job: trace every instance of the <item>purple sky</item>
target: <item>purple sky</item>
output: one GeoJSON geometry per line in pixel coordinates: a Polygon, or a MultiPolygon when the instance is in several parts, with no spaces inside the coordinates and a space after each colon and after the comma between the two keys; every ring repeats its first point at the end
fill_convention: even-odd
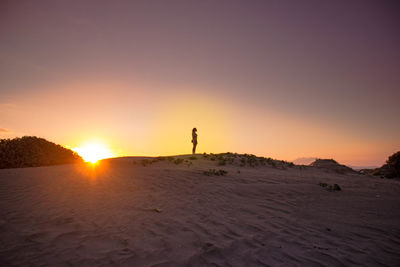
{"type": "MultiPolygon", "coordinates": [[[[148,121],[156,122],[151,119],[134,119],[126,97],[136,98],[135,104],[154,109],[151,118],[163,115],[163,110],[156,110],[160,105],[175,106],[174,96],[182,96],[189,107],[192,98],[194,109],[207,109],[207,100],[196,106],[196,96],[228,106],[243,116],[228,117],[230,131],[235,133],[233,140],[217,148],[280,157],[290,160],[302,156],[332,156],[349,163],[362,164],[381,164],[389,154],[400,149],[400,87],[400,4],[396,1],[137,1],[17,1],[0,1],[0,128],[7,129],[16,136],[24,134],[37,134],[64,144],[75,142],[59,132],[71,131],[70,118],[65,108],[59,110],[60,122],[65,120],[65,129],[58,125],[57,131],[45,113],[57,110],[47,103],[60,101],[56,95],[81,94],[88,106],[79,102],[73,109],[81,109],[86,114],[94,109],[103,110],[95,84],[104,84],[105,99],[112,98],[108,114],[118,114],[117,119],[111,117],[107,122],[97,118],[92,119],[103,126],[95,129],[106,129],[110,123],[116,131],[136,131],[122,126],[133,122],[145,129],[148,121]],[[310,142],[310,150],[293,146],[293,151],[281,153],[278,147],[271,149],[271,139],[263,138],[271,121],[264,118],[268,115],[285,118],[286,126],[272,127],[274,136],[281,136],[278,128],[287,128],[294,133],[287,138],[296,139],[296,128],[289,128],[290,121],[310,124],[312,133],[299,135],[299,143],[310,142]],[[346,157],[352,142],[357,138],[360,142],[355,149],[363,146],[367,149],[346,157]],[[325,142],[331,151],[323,153],[315,147],[325,142]],[[333,135],[325,138],[323,133],[315,136],[315,129],[324,129],[333,135]],[[36,110],[35,97],[46,100],[36,110]],[[250,142],[246,147],[246,138],[259,140],[259,146],[250,142]],[[311,144],[315,138],[321,141],[317,144],[311,144]],[[77,87],[67,89],[72,84],[77,87]]],[[[155,147],[141,148],[136,144],[131,144],[124,154],[158,154],[155,147]]],[[[202,123],[188,120],[188,128],[202,123]]],[[[114,137],[129,143],[125,137],[109,134],[114,137]]],[[[108,116],[98,111],[100,118],[108,116]]],[[[175,152],[166,148],[165,153],[175,152]]],[[[138,112],[146,113],[145,107],[138,112]]]]}

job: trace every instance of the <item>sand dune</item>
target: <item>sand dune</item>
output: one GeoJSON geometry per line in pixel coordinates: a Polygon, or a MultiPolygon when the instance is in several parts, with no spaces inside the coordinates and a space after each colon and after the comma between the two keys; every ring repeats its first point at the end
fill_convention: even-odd
{"type": "Polygon", "coordinates": [[[241,167],[238,159],[224,166],[217,166],[217,162],[198,156],[198,160],[185,161],[179,164],[167,160],[155,162],[144,167],[140,158],[126,158],[104,161],[94,168],[81,164],[33,168],[0,170],[0,266],[347,266],[351,265],[374,266],[399,266],[400,259],[400,185],[398,181],[354,174],[341,174],[321,168],[277,165],[247,166],[241,167]],[[206,175],[202,172],[213,168],[229,171],[225,176],[206,175]],[[343,191],[329,192],[318,183],[339,184],[343,191]]]}

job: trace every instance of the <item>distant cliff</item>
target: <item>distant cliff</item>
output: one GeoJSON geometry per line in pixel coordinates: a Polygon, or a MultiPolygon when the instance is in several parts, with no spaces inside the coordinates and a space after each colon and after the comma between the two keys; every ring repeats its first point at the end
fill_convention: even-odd
{"type": "Polygon", "coordinates": [[[26,136],[21,138],[7,139],[0,139],[0,168],[11,168],[32,167],[52,165],[71,163],[84,161],[76,152],[46,140],[45,139],[32,136],[26,136]]]}

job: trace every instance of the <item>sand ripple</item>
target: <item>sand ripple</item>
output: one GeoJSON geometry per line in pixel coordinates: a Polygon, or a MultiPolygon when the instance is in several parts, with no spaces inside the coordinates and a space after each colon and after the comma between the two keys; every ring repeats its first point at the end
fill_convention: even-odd
{"type": "Polygon", "coordinates": [[[130,164],[111,164],[103,166],[102,170],[91,170],[79,165],[69,165],[39,168],[0,170],[0,265],[5,266],[347,266],[351,265],[374,266],[398,266],[400,259],[400,187],[399,182],[356,175],[340,175],[316,169],[301,170],[296,168],[282,170],[269,167],[241,168],[239,174],[237,166],[223,166],[228,172],[227,176],[204,176],[201,171],[210,168],[210,162],[199,160],[189,167],[163,161],[146,167],[130,164]],[[329,192],[318,186],[318,182],[338,183],[343,188],[342,192],[329,192]]]}

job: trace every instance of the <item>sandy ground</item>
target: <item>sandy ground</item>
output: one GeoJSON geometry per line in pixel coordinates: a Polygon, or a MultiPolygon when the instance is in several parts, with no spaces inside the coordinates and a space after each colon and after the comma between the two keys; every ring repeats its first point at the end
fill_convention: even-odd
{"type": "Polygon", "coordinates": [[[145,167],[140,164],[132,164],[133,160],[140,162],[137,158],[124,158],[101,163],[95,167],[80,165],[65,165],[48,167],[0,170],[0,266],[347,266],[351,265],[374,266],[400,266],[400,181],[357,175],[344,175],[313,167],[307,168],[294,167],[283,169],[270,166],[242,167],[237,165],[217,166],[216,162],[205,159],[193,160],[190,166],[184,163],[178,165],[168,161],[157,162],[145,167]],[[202,172],[211,168],[228,170],[227,176],[206,176],[202,172]],[[330,192],[319,186],[320,182],[341,185],[342,192],[330,192]]]}

